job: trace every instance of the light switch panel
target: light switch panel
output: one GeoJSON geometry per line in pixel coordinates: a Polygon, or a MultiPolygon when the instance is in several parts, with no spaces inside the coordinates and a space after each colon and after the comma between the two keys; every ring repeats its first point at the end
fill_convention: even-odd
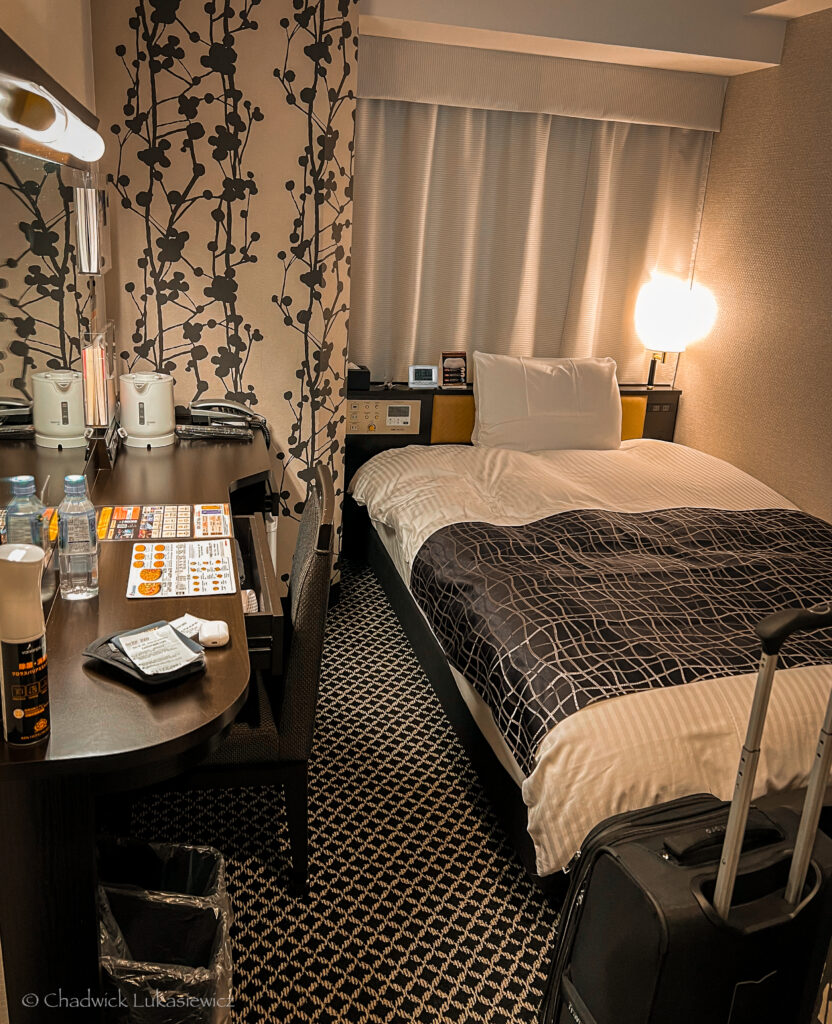
{"type": "Polygon", "coordinates": [[[417,435],[420,429],[420,421],[421,403],[417,400],[379,400],[349,399],[347,403],[347,434],[362,434],[366,435],[377,434],[387,435],[394,434],[417,435]]]}

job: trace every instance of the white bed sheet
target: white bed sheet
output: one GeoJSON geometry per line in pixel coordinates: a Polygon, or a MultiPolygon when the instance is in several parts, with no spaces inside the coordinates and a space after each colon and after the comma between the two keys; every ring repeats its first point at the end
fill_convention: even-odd
{"type": "MultiPolygon", "coordinates": [[[[363,504],[405,583],[409,585],[410,567],[422,543],[441,527],[470,520],[517,526],[569,509],[596,508],[636,512],[678,507],[734,509],[796,508],[779,494],[731,465],[680,445],[639,438],[611,451],[561,451],[530,453],[462,446],[410,447],[383,452],[358,470],[349,488],[358,502],[363,504]]],[[[535,845],[538,871],[543,876],[567,865],[590,828],[609,815],[696,792],[711,792],[723,799],[730,799],[755,680],[751,674],[633,693],[588,706],[551,729],[539,747],[534,770],[525,778],[494,722],[491,711],[468,680],[452,669],[457,684],[484,736],[521,788],[528,811],[528,828],[535,845]]],[[[832,679],[832,665],[782,670],[775,678],[755,789],[755,797],[805,785],[832,679]]]]}

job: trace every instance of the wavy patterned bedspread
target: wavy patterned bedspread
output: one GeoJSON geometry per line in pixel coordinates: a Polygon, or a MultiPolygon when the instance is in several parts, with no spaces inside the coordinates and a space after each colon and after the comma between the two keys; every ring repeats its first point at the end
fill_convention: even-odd
{"type": "MultiPolygon", "coordinates": [[[[593,509],[568,510],[525,525],[501,526],[483,522],[458,523],[440,528],[422,544],[412,566],[411,589],[453,664],[481,692],[519,765],[532,772],[540,743],[553,727],[581,708],[613,696],[754,671],[760,654],[752,625],[766,614],[792,604],[806,605],[832,597],[832,525],[798,511],[780,508],[745,511],[691,508],[631,513],[593,509]]],[[[832,635],[825,633],[791,641],[782,658],[783,667],[832,663],[832,635]]]]}

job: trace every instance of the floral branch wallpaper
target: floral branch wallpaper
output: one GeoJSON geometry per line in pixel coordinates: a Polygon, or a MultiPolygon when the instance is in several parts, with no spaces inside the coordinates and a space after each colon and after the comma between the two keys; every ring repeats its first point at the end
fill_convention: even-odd
{"type": "Polygon", "coordinates": [[[184,403],[198,397],[228,398],[254,407],[268,418],[282,464],[280,564],[288,567],[306,487],[318,460],[331,466],[339,494],[343,483],[344,392],[349,304],[349,265],[357,39],[354,0],[94,0],[92,11],[97,108],[108,149],[102,161],[110,194],[114,270],[106,279],[108,315],[115,319],[119,347],[131,369],[159,369],[175,376],[177,400],[184,403]]]}
{"type": "Polygon", "coordinates": [[[89,329],[93,298],[86,276],[78,275],[76,257],[72,171],[50,162],[0,149],[0,210],[3,214],[0,229],[0,396],[32,397],[31,374],[37,370],[80,367],[80,336],[89,329]]]}

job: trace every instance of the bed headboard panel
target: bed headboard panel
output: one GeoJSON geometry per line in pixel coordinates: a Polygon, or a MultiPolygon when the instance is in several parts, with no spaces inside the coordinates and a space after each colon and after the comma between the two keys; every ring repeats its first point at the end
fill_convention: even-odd
{"type": "MultiPolygon", "coordinates": [[[[475,411],[472,389],[457,393],[411,389],[403,385],[396,385],[390,388],[374,384],[369,390],[349,390],[347,397],[347,424],[345,474],[347,484],[358,467],[374,455],[385,449],[413,444],[470,444],[475,411]],[[389,406],[397,407],[406,404],[411,412],[407,427],[397,415],[400,409],[394,408],[390,422],[396,424],[392,429],[386,425],[389,406]]],[[[666,387],[657,387],[649,391],[643,387],[622,388],[622,440],[643,437],[672,440],[680,390],[666,387]]]]}
{"type": "MultiPolygon", "coordinates": [[[[438,393],[433,398],[430,444],[463,444],[470,443],[475,417],[474,397],[471,393],[458,395],[438,393]]],[[[622,395],[622,440],[642,437],[647,409],[647,395],[622,395]]]]}
{"type": "Polygon", "coordinates": [[[434,397],[430,438],[430,444],[461,444],[470,443],[475,419],[474,395],[470,394],[457,395],[437,393],[434,397]]]}

